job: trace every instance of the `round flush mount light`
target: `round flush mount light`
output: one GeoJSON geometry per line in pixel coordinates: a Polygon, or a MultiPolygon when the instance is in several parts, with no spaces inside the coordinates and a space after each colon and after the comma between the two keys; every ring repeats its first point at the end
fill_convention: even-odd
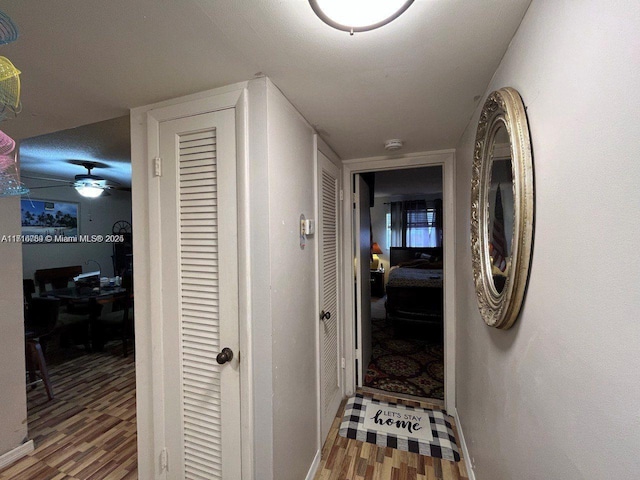
{"type": "Polygon", "coordinates": [[[310,5],[318,17],[327,24],[336,29],[348,32],[352,35],[356,32],[364,32],[378,28],[389,23],[404,13],[414,0],[309,0],[310,5]]]}
{"type": "Polygon", "coordinates": [[[385,142],[384,146],[387,151],[396,151],[402,148],[403,146],[403,141],[399,139],[390,139],[385,142]]]}

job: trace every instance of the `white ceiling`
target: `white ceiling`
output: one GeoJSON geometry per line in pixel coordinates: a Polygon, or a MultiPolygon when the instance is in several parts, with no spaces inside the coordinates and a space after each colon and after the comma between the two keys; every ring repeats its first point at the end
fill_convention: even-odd
{"type": "MultiPolygon", "coordinates": [[[[315,16],[306,0],[0,0],[0,7],[18,26],[21,35],[16,42],[0,47],[0,55],[6,56],[21,70],[23,112],[16,118],[3,122],[0,128],[18,140],[127,115],[127,109],[252,78],[264,74],[270,77],[296,107],[343,159],[384,155],[383,142],[391,137],[406,140],[402,153],[454,148],[519,24],[531,0],[417,0],[399,19],[380,29],[352,35],[329,28],[315,16]]],[[[39,163],[34,156],[31,168],[39,163]]]]}
{"type": "Polygon", "coordinates": [[[130,119],[128,115],[86,125],[75,128],[29,138],[22,141],[20,147],[20,162],[23,183],[30,187],[32,186],[30,177],[43,178],[54,177],[72,181],[76,175],[88,173],[86,169],[77,163],[92,162],[97,166],[91,173],[126,187],[131,187],[130,138],[130,119]]]}

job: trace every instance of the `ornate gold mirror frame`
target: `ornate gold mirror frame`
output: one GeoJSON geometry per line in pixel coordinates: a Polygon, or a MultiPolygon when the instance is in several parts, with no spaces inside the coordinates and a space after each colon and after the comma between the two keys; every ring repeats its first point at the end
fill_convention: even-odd
{"type": "Polygon", "coordinates": [[[531,256],[534,216],[534,192],[531,147],[525,109],[519,94],[514,88],[506,87],[491,93],[485,103],[478,123],[474,153],[472,172],[471,211],[471,241],[473,276],[479,309],[483,319],[488,326],[504,329],[510,328],[518,316],[523,300],[528,277],[531,256]],[[509,185],[492,182],[493,163],[498,159],[503,162],[510,160],[512,198],[508,190],[509,185]],[[505,234],[507,238],[504,258],[496,256],[495,222],[497,217],[504,224],[503,233],[510,231],[511,235],[505,234]],[[506,159],[497,153],[500,149],[496,139],[497,133],[506,128],[509,145],[504,144],[502,150],[506,152],[506,159]],[[504,188],[509,201],[513,199],[512,206],[507,204],[508,215],[504,216],[500,188],[504,188]],[[513,218],[513,223],[504,221],[503,217],[508,219],[513,218]]]}

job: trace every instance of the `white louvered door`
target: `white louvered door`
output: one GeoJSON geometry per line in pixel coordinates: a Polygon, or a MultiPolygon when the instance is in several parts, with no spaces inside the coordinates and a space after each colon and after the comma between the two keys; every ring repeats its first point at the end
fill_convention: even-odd
{"type": "Polygon", "coordinates": [[[318,203],[319,207],[318,232],[319,264],[319,303],[321,311],[325,313],[324,318],[319,321],[320,355],[320,383],[321,433],[323,443],[326,438],[342,398],[341,380],[339,304],[338,299],[338,212],[339,208],[338,197],[338,168],[320,152],[318,152],[318,203]]]}
{"type": "Polygon", "coordinates": [[[236,184],[235,117],[233,108],[160,123],[159,133],[162,174],[160,180],[160,208],[162,253],[162,318],[152,319],[161,323],[163,343],[163,396],[167,458],[166,479],[241,479],[240,408],[238,329],[237,213],[236,184]],[[215,358],[226,346],[234,352],[234,359],[220,366],[215,358]]]}

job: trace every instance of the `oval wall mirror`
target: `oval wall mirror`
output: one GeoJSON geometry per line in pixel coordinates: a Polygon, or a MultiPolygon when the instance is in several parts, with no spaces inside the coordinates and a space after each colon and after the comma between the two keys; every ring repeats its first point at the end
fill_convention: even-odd
{"type": "Polygon", "coordinates": [[[504,329],[511,327],[517,318],[524,298],[531,256],[534,210],[532,157],[528,126],[524,106],[518,93],[514,88],[506,87],[491,93],[483,106],[477,130],[472,172],[471,238],[473,274],[478,305],[483,319],[488,326],[504,329]]]}

